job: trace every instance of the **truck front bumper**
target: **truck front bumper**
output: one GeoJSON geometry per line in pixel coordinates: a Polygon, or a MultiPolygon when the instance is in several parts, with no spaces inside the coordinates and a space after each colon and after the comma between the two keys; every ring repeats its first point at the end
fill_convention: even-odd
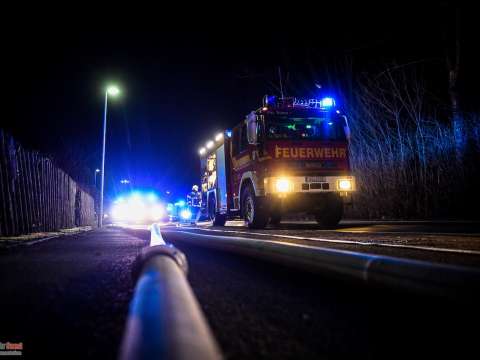
{"type": "Polygon", "coordinates": [[[345,176],[283,176],[266,178],[264,181],[264,193],[265,205],[269,211],[285,213],[294,212],[302,212],[315,213],[328,206],[328,202],[342,200],[345,205],[352,204],[352,194],[356,188],[355,177],[350,175],[345,176]]]}
{"type": "Polygon", "coordinates": [[[285,176],[269,177],[264,179],[264,195],[280,195],[303,194],[313,194],[333,192],[348,194],[356,190],[356,184],[355,177],[350,175],[343,176],[285,176]]]}
{"type": "Polygon", "coordinates": [[[347,194],[343,193],[341,197],[339,192],[326,192],[322,193],[310,194],[294,193],[286,195],[268,195],[264,197],[265,205],[264,205],[268,212],[273,213],[304,213],[302,212],[313,214],[317,213],[328,207],[332,203],[340,200],[345,204],[351,204],[352,200],[351,194],[347,194]]]}

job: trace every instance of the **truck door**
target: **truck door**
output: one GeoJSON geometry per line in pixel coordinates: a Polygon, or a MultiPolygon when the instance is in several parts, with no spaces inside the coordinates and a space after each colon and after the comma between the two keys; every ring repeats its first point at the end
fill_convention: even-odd
{"type": "Polygon", "coordinates": [[[225,151],[225,146],[223,143],[216,151],[216,155],[217,189],[217,208],[221,214],[225,214],[227,210],[227,179],[226,174],[225,151]]]}
{"type": "Polygon", "coordinates": [[[248,145],[247,134],[247,128],[244,120],[241,124],[233,129],[232,140],[232,191],[234,199],[234,204],[236,209],[239,209],[239,200],[240,194],[238,194],[241,179],[244,172],[246,168],[250,165],[251,159],[250,153],[248,145]]]}

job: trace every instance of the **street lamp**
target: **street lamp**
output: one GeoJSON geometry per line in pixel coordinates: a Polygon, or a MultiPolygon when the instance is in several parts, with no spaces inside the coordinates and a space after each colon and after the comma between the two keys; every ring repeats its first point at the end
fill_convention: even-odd
{"type": "Polygon", "coordinates": [[[100,204],[100,212],[98,222],[98,226],[101,227],[103,226],[103,221],[104,211],[103,213],[104,205],[104,198],[105,164],[105,157],[106,137],[107,115],[108,97],[109,95],[114,97],[118,95],[120,91],[119,88],[113,85],[111,85],[106,88],[105,95],[104,113],[103,126],[103,136],[102,155],[101,178],[100,204]]]}
{"type": "Polygon", "coordinates": [[[97,175],[101,170],[97,168],[95,171],[94,175],[94,179],[95,189],[97,189],[97,175]]]}

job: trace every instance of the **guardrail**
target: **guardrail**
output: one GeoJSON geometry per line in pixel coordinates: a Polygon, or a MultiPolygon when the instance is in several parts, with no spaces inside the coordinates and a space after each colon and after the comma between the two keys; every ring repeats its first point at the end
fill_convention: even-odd
{"type": "Polygon", "coordinates": [[[185,255],[173,246],[165,243],[162,239],[159,226],[153,225],[151,232],[151,246],[143,249],[137,260],[134,270],[134,275],[138,278],[120,351],[120,359],[124,360],[137,359],[222,359],[221,353],[204,316],[186,278],[188,267],[185,255]]]}

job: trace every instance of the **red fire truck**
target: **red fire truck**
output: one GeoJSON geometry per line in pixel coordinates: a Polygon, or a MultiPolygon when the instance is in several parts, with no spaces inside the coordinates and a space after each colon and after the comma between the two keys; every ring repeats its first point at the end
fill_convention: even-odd
{"type": "Polygon", "coordinates": [[[247,115],[245,119],[232,129],[219,134],[199,150],[201,162],[201,184],[203,211],[216,225],[224,225],[227,219],[241,216],[250,228],[264,228],[269,222],[273,225],[279,224],[283,215],[290,213],[307,213],[315,216],[318,223],[325,227],[335,226],[342,219],[344,204],[351,204],[351,196],[355,189],[355,179],[350,170],[348,149],[349,133],[347,117],[336,107],[334,98],[313,99],[279,98],[272,96],[264,96],[263,106],[247,115]]]}

